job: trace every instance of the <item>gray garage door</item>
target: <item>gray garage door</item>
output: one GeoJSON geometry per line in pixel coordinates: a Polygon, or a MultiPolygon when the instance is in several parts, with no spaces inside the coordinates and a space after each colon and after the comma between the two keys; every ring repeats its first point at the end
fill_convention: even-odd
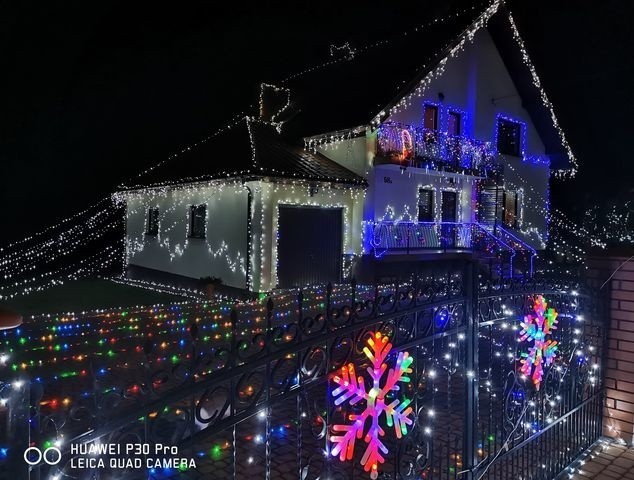
{"type": "Polygon", "coordinates": [[[340,281],[342,256],[342,208],[324,208],[279,206],[278,269],[278,287],[286,288],[311,284],[323,284],[340,281]]]}

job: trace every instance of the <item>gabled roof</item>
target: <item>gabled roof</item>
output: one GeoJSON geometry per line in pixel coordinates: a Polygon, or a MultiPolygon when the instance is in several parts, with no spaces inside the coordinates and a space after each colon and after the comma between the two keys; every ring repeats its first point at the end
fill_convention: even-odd
{"type": "Polygon", "coordinates": [[[372,46],[307,74],[285,80],[281,85],[290,88],[296,112],[284,126],[286,133],[293,137],[310,137],[332,132],[339,132],[362,126],[374,125],[415,92],[424,90],[436,71],[451,54],[456,52],[482,28],[487,28],[534,124],[543,141],[553,169],[577,169],[576,160],[555,117],[552,108],[528,57],[511,15],[501,0],[494,0],[485,11],[476,16],[464,16],[430,25],[391,41],[372,46]]]}
{"type": "Polygon", "coordinates": [[[365,186],[367,180],[317,152],[310,152],[302,148],[287,144],[272,126],[244,116],[239,122],[218,132],[196,146],[185,150],[120,186],[121,190],[131,190],[166,186],[185,183],[193,183],[219,179],[242,178],[249,179],[266,177],[271,178],[287,178],[365,186]]]}
{"type": "Polygon", "coordinates": [[[306,137],[368,125],[377,114],[407,91],[407,86],[414,80],[436,66],[438,54],[447,48],[474,21],[474,13],[451,20],[431,24],[410,35],[404,35],[393,40],[375,44],[332,61],[305,74],[296,76],[283,81],[281,85],[290,89],[294,114],[284,126],[284,133],[292,137],[306,137]]]}
{"type": "Polygon", "coordinates": [[[568,143],[564,134],[559,125],[553,109],[530,60],[518,32],[513,18],[503,5],[498,15],[494,15],[489,22],[487,28],[493,39],[504,63],[522,99],[522,103],[529,115],[545,147],[545,153],[551,158],[551,168],[561,170],[569,170],[574,173],[578,168],[577,160],[568,143]]]}
{"type": "Polygon", "coordinates": [[[282,135],[268,125],[246,118],[149,170],[120,188],[127,190],[225,178],[276,177],[365,185],[365,179],[324,156],[299,147],[304,138],[335,132],[349,132],[359,127],[374,126],[394,108],[398,108],[413,94],[419,95],[450,55],[457,52],[482,28],[488,29],[549,155],[552,169],[576,171],[577,164],[528,56],[513,20],[502,0],[493,0],[484,12],[449,16],[438,22],[433,21],[394,40],[375,43],[358,50],[348,50],[339,58],[334,58],[301,74],[291,76],[281,82],[281,86],[290,90],[291,104],[277,120],[283,123],[282,135]]]}

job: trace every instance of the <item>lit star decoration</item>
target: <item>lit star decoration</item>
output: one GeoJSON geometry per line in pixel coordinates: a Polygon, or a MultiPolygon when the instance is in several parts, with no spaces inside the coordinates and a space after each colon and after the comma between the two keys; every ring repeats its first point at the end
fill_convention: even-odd
{"type": "Polygon", "coordinates": [[[526,375],[531,377],[536,389],[539,390],[543,374],[544,367],[552,364],[556,356],[557,345],[557,341],[547,338],[556,328],[558,312],[553,308],[547,308],[548,304],[544,297],[540,295],[536,297],[533,307],[535,315],[530,314],[526,315],[524,321],[520,322],[522,329],[520,332],[520,341],[534,341],[533,346],[528,349],[528,352],[521,354],[521,372],[526,375]]]}
{"type": "Polygon", "coordinates": [[[384,362],[393,347],[388,338],[377,331],[368,341],[363,351],[372,364],[367,370],[373,382],[372,388],[367,392],[363,376],[356,377],[354,365],[350,363],[342,368],[341,375],[333,378],[334,382],[340,386],[332,392],[336,406],[348,401],[351,406],[365,399],[366,405],[362,413],[349,415],[349,420],[353,422],[348,425],[334,425],[333,430],[343,435],[333,435],[330,440],[334,446],[331,452],[333,457],[339,456],[341,461],[353,459],[355,440],[363,438],[367,446],[361,461],[365,471],[370,471],[370,478],[374,480],[378,477],[378,464],[385,461],[384,454],[388,454],[388,449],[380,438],[386,434],[380,423],[380,417],[384,412],[388,427],[394,427],[396,437],[400,438],[408,432],[407,425],[414,423],[409,416],[412,412],[411,399],[395,399],[389,404],[385,403],[385,399],[388,394],[399,390],[398,382],[411,382],[407,374],[412,372],[410,366],[414,359],[406,352],[399,352],[394,368],[389,369],[384,386],[380,386],[382,378],[389,366],[384,362]],[[371,424],[364,438],[365,423],[369,417],[371,424]]]}

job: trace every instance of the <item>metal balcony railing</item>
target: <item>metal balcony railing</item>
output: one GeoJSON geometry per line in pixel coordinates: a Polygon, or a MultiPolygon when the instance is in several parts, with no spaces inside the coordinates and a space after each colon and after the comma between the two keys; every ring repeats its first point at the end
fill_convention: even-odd
{"type": "Polygon", "coordinates": [[[381,125],[378,130],[377,137],[377,158],[381,161],[400,165],[404,167],[414,167],[440,169],[483,176],[495,175],[501,172],[501,164],[497,159],[497,154],[491,142],[485,142],[462,136],[452,135],[436,130],[431,130],[418,126],[406,125],[392,122],[381,125]]]}
{"type": "Polygon", "coordinates": [[[508,265],[510,275],[513,275],[513,262],[516,255],[516,249],[485,227],[477,223],[439,222],[393,222],[379,221],[369,224],[370,230],[366,230],[373,253],[378,258],[391,253],[412,254],[426,251],[453,252],[465,251],[477,253],[486,258],[495,258],[508,265]]]}

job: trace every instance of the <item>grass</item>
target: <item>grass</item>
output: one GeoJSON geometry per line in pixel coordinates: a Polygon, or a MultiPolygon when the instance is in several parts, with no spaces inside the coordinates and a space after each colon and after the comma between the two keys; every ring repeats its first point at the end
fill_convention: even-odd
{"type": "Polygon", "coordinates": [[[177,295],[156,292],[142,288],[119,284],[104,279],[82,279],[73,281],[39,292],[5,301],[0,301],[0,306],[5,306],[25,316],[47,313],[75,312],[114,307],[126,307],[138,305],[148,305],[163,303],[181,302],[188,299],[177,295]]]}

